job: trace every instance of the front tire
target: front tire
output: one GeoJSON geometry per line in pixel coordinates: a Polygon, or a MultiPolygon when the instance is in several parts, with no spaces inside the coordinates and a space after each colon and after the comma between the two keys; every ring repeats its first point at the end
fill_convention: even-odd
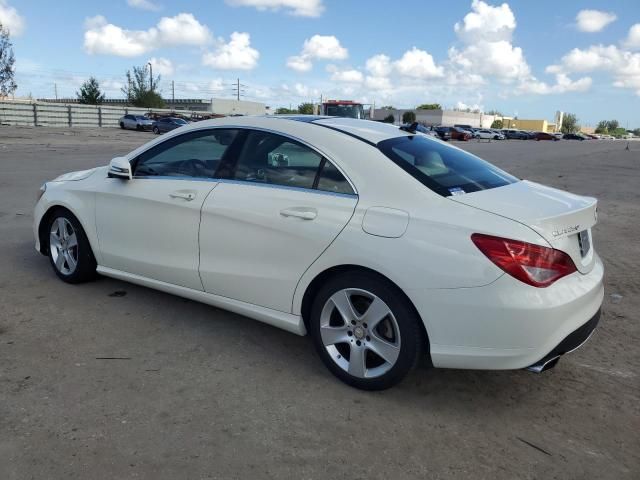
{"type": "Polygon", "coordinates": [[[125,127],[123,122],[119,122],[121,123],[119,124],[121,129],[124,129],[125,127]]]}
{"type": "Polygon", "coordinates": [[[78,220],[68,210],[59,209],[51,216],[47,225],[48,241],[48,251],[50,262],[55,273],[62,280],[71,284],[86,282],[96,278],[96,261],[85,233],[78,220]]]}
{"type": "Polygon", "coordinates": [[[311,335],[318,354],[329,370],[342,381],[354,387],[366,390],[380,390],[389,388],[402,380],[415,366],[421,354],[425,341],[420,325],[421,321],[410,303],[395,286],[383,278],[373,274],[355,271],[345,273],[331,279],[321,288],[313,302],[309,323],[311,335]]]}
{"type": "Polygon", "coordinates": [[[159,131],[158,127],[154,126],[152,130],[154,131],[152,132],[158,135],[160,134],[160,129],[159,131]]]}

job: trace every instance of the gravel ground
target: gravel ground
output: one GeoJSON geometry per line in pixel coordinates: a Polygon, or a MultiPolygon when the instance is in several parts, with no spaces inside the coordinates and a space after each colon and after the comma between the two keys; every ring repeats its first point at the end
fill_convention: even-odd
{"type": "Polygon", "coordinates": [[[324,369],[309,341],[240,316],[180,298],[106,278],[76,287],[57,280],[46,259],[34,251],[31,227],[36,190],[44,181],[64,172],[98,166],[152,138],[151,134],[107,129],[95,130],[0,127],[0,448],[0,478],[4,480],[53,478],[112,479],[354,478],[474,478],[478,479],[555,478],[640,479],[640,328],[638,323],[640,307],[640,144],[615,141],[571,142],[514,141],[458,144],[521,177],[599,198],[599,221],[593,240],[606,265],[606,292],[601,325],[587,346],[562,359],[556,368],[539,376],[523,371],[492,372],[426,369],[423,365],[397,388],[371,394],[344,386],[324,369]]]}

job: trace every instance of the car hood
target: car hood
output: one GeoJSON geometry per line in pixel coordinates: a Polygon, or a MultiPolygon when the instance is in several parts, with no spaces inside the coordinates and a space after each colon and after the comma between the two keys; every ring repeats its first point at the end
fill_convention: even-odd
{"type": "Polygon", "coordinates": [[[92,169],[87,170],[77,171],[66,173],[57,177],[50,181],[54,182],[75,181],[84,180],[96,172],[96,171],[107,168],[105,167],[97,167],[92,169]]]}
{"type": "Polygon", "coordinates": [[[578,269],[584,273],[593,267],[593,247],[584,256],[581,252],[578,237],[579,232],[592,229],[597,220],[597,202],[595,198],[576,195],[568,192],[524,180],[506,186],[450,197],[453,201],[477,208],[511,219],[526,225],[535,231],[554,248],[565,251],[571,256],[578,269]]]}

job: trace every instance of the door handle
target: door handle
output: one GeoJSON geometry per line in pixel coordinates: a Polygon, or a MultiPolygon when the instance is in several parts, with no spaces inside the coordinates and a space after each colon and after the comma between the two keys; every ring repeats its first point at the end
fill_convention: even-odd
{"type": "Polygon", "coordinates": [[[317,210],[313,208],[299,207],[292,207],[280,211],[280,215],[284,217],[292,217],[299,218],[305,220],[312,220],[316,218],[317,214],[317,210]]]}
{"type": "Polygon", "coordinates": [[[195,194],[190,192],[173,192],[168,195],[172,198],[178,198],[183,199],[187,201],[191,201],[195,198],[195,194]]]}

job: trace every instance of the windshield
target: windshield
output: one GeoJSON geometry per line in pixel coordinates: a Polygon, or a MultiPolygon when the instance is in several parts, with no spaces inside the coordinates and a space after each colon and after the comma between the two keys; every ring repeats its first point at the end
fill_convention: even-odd
{"type": "Polygon", "coordinates": [[[404,136],[383,141],[376,145],[386,156],[430,189],[443,196],[457,195],[495,188],[517,182],[517,178],[501,170],[476,156],[457,148],[449,146],[442,142],[422,136],[404,136]]]}
{"type": "Polygon", "coordinates": [[[358,104],[354,105],[350,104],[351,105],[326,105],[326,115],[330,116],[334,116],[350,118],[363,119],[364,117],[364,110],[362,106],[358,104]]]}
{"type": "Polygon", "coordinates": [[[174,123],[182,125],[187,124],[187,122],[185,120],[181,119],[173,119],[173,121],[174,123]]]}
{"type": "Polygon", "coordinates": [[[138,120],[147,120],[147,117],[143,116],[136,116],[135,118],[138,120]]]}

